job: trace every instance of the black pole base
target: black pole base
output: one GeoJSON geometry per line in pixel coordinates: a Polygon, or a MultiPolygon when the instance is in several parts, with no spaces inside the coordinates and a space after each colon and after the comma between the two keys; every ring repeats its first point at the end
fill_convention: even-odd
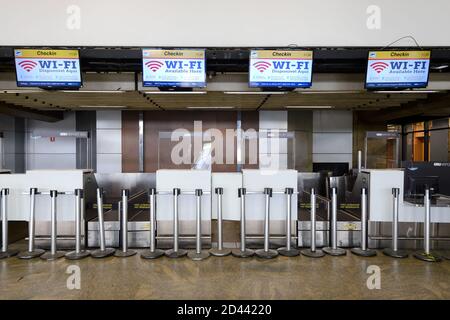
{"type": "Polygon", "coordinates": [[[402,250],[394,250],[391,248],[386,248],[383,250],[383,254],[387,256],[389,256],[395,258],[407,258],[409,255],[406,251],[402,250]]]}
{"type": "Polygon", "coordinates": [[[91,252],[91,256],[94,258],[103,258],[111,256],[115,253],[115,249],[113,248],[105,248],[105,250],[98,249],[94,251],[91,252]]]}
{"type": "Polygon", "coordinates": [[[70,252],[65,255],[65,258],[69,260],[79,260],[87,257],[90,256],[90,252],[86,250],[82,250],[78,252],[74,251],[70,252]]]}
{"type": "Polygon", "coordinates": [[[198,254],[195,250],[193,251],[189,251],[187,255],[188,257],[194,261],[200,261],[208,258],[209,256],[210,258],[210,253],[207,251],[202,251],[199,253],[198,254]]]}
{"type": "Polygon", "coordinates": [[[148,250],[143,251],[141,254],[141,258],[146,259],[156,259],[162,256],[164,256],[164,251],[160,249],[155,249],[154,251],[148,250]]]}
{"type": "Polygon", "coordinates": [[[169,258],[178,258],[183,257],[187,255],[187,250],[182,249],[178,249],[178,251],[173,250],[175,249],[170,249],[165,252],[165,255],[169,258]]]}
{"type": "Polygon", "coordinates": [[[41,259],[49,261],[53,261],[58,259],[64,257],[66,253],[62,251],[58,251],[54,254],[50,253],[52,252],[47,252],[40,256],[40,260],[41,259]]]}
{"type": "Polygon", "coordinates": [[[347,252],[345,249],[339,248],[326,247],[321,250],[327,254],[333,256],[345,256],[347,252]]]}
{"type": "Polygon", "coordinates": [[[231,250],[230,249],[222,248],[224,249],[213,248],[209,250],[210,254],[214,256],[221,257],[226,256],[231,254],[231,250]]]}
{"type": "Polygon", "coordinates": [[[300,251],[298,249],[294,248],[287,249],[287,247],[283,247],[276,250],[278,251],[278,252],[281,256],[292,257],[300,255],[300,251]]]}
{"type": "Polygon", "coordinates": [[[303,249],[305,250],[301,250],[301,254],[308,257],[313,258],[320,258],[325,256],[325,253],[321,250],[317,250],[313,251],[310,249],[303,249]]]}
{"type": "Polygon", "coordinates": [[[441,262],[442,260],[443,259],[439,256],[432,253],[427,254],[424,252],[419,252],[413,254],[414,257],[420,260],[428,262],[441,262]]]}
{"type": "Polygon", "coordinates": [[[240,250],[242,249],[233,249],[231,253],[234,257],[244,258],[248,258],[253,256],[255,253],[254,251],[250,249],[246,249],[243,251],[240,250]]]}
{"type": "Polygon", "coordinates": [[[27,251],[19,252],[17,256],[20,259],[31,259],[39,257],[45,253],[45,250],[41,249],[36,249],[32,251],[27,251]]]}
{"type": "Polygon", "coordinates": [[[118,250],[116,250],[114,254],[115,257],[119,257],[123,258],[132,256],[136,254],[137,252],[133,250],[129,250],[124,251],[120,249],[118,250]]]}
{"type": "Polygon", "coordinates": [[[364,250],[361,248],[352,248],[351,251],[353,254],[364,257],[373,257],[377,255],[377,253],[375,250],[369,249],[364,250]]]}
{"type": "Polygon", "coordinates": [[[271,249],[270,249],[267,251],[266,251],[263,249],[259,249],[255,251],[255,255],[260,258],[265,259],[272,259],[278,256],[278,251],[271,249]]]}
{"type": "Polygon", "coordinates": [[[14,250],[8,249],[7,250],[3,252],[4,251],[0,252],[0,259],[3,259],[11,257],[16,255],[20,252],[18,250],[14,250]]]}

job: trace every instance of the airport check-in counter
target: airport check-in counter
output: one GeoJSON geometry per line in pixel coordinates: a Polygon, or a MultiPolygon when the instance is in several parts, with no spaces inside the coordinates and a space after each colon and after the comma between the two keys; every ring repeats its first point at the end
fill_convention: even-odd
{"type": "MultiPolygon", "coordinates": [[[[412,199],[402,196],[405,194],[404,185],[404,169],[369,169],[361,171],[361,177],[367,181],[369,198],[368,203],[369,227],[369,247],[380,248],[389,246],[391,237],[393,204],[392,201],[392,188],[400,188],[399,211],[399,248],[418,248],[422,247],[424,214],[423,196],[416,199],[412,199]]],[[[446,196],[437,194],[432,196],[431,205],[431,235],[432,243],[435,247],[440,249],[449,248],[450,242],[450,199],[446,196]]]]}

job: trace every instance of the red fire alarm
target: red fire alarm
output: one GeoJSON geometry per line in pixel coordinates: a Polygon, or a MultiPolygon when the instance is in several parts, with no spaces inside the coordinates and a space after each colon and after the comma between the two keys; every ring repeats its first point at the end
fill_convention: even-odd
{"type": "Polygon", "coordinates": [[[55,140],[55,137],[50,137],[50,142],[55,142],[56,138],[55,140]]]}

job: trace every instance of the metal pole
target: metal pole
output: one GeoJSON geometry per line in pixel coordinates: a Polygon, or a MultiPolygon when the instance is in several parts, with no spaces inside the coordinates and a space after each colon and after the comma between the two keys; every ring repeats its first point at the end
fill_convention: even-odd
{"type": "Polygon", "coordinates": [[[265,202],[265,208],[264,231],[264,249],[260,249],[255,251],[255,253],[258,257],[268,259],[274,258],[278,255],[278,251],[270,249],[270,199],[272,196],[273,191],[272,188],[265,188],[264,190],[265,202]]]}
{"type": "Polygon", "coordinates": [[[45,250],[39,249],[35,249],[35,197],[38,192],[37,188],[30,188],[29,192],[30,198],[30,205],[29,228],[29,234],[28,249],[27,251],[23,251],[18,254],[18,258],[23,259],[29,259],[33,258],[38,257],[45,253],[45,250]]]}
{"type": "Polygon", "coordinates": [[[337,189],[338,188],[334,187],[331,190],[331,247],[327,247],[323,248],[323,251],[328,254],[334,256],[341,256],[346,255],[346,250],[337,247],[337,210],[338,206],[337,199],[337,189]]]}
{"type": "Polygon", "coordinates": [[[398,230],[399,202],[400,188],[392,188],[393,200],[393,209],[392,232],[392,248],[386,248],[382,251],[385,255],[396,258],[404,258],[408,257],[408,253],[402,250],[398,250],[398,230]]]}
{"type": "Polygon", "coordinates": [[[363,187],[361,190],[361,247],[359,248],[352,248],[351,251],[353,254],[366,257],[376,256],[377,254],[375,250],[369,249],[368,250],[367,243],[367,223],[368,225],[367,216],[367,193],[366,188],[363,187]]]}
{"type": "Polygon", "coordinates": [[[292,233],[291,235],[292,229],[291,231],[292,227],[291,225],[292,221],[292,196],[294,191],[293,188],[287,188],[285,189],[286,199],[286,209],[287,207],[286,216],[286,246],[281,248],[277,250],[280,255],[292,257],[293,256],[297,256],[301,253],[298,249],[294,248],[291,247],[291,241],[292,233]]]}
{"type": "Polygon", "coordinates": [[[137,252],[133,250],[128,249],[128,209],[129,189],[122,189],[121,193],[122,197],[121,206],[121,211],[119,208],[119,214],[121,217],[121,230],[122,246],[121,250],[116,250],[114,255],[117,257],[127,257],[135,255],[137,252]]]}
{"type": "Polygon", "coordinates": [[[254,251],[246,248],[246,227],[245,206],[246,188],[239,188],[238,191],[238,196],[240,199],[240,230],[241,236],[240,234],[241,240],[240,249],[233,249],[232,251],[232,255],[236,257],[246,258],[254,255],[254,251]]]}
{"type": "Polygon", "coordinates": [[[301,254],[309,257],[316,258],[322,257],[325,255],[322,250],[317,250],[316,247],[316,198],[315,189],[311,187],[310,198],[310,205],[311,207],[310,212],[311,218],[310,216],[311,224],[311,244],[310,249],[305,249],[301,251],[301,254]]]}
{"type": "Polygon", "coordinates": [[[195,251],[191,251],[187,254],[191,259],[195,261],[199,261],[209,257],[210,255],[208,251],[202,251],[201,234],[202,236],[201,229],[201,198],[203,194],[203,193],[202,189],[197,189],[195,190],[196,202],[196,249],[195,251]]]}
{"type": "Polygon", "coordinates": [[[228,249],[224,249],[223,246],[223,223],[222,208],[222,204],[223,188],[217,188],[216,187],[215,192],[217,196],[217,217],[218,239],[218,246],[219,247],[210,249],[210,251],[211,255],[216,256],[225,256],[230,254],[232,250],[228,249]]]}
{"type": "Polygon", "coordinates": [[[164,255],[164,251],[160,249],[156,249],[156,236],[155,238],[156,232],[156,189],[154,188],[149,189],[150,217],[150,249],[146,250],[141,253],[141,257],[145,259],[154,259],[160,257],[164,255]]]}
{"type": "Polygon", "coordinates": [[[181,192],[179,188],[174,188],[173,191],[173,249],[167,250],[165,253],[166,256],[170,258],[178,258],[187,255],[187,251],[183,249],[179,249],[179,239],[178,222],[179,224],[178,217],[178,198],[181,192]]]}
{"type": "Polygon", "coordinates": [[[75,237],[76,235],[75,243],[75,251],[72,251],[66,254],[66,259],[72,260],[76,260],[84,258],[90,255],[89,251],[81,249],[81,227],[82,215],[83,199],[84,197],[82,189],[75,189],[74,193],[75,197],[75,237]]]}
{"type": "Polygon", "coordinates": [[[106,248],[105,234],[104,221],[103,198],[103,188],[97,188],[97,210],[98,216],[99,236],[100,248],[92,252],[91,256],[95,258],[102,258],[110,256],[115,253],[115,248],[106,248]]]}
{"type": "Polygon", "coordinates": [[[14,250],[8,249],[8,228],[7,205],[7,198],[9,195],[9,189],[7,188],[3,188],[0,192],[1,201],[1,205],[2,227],[2,247],[0,253],[0,259],[2,259],[17,255],[18,251],[19,250],[14,250]]]}
{"type": "Polygon", "coordinates": [[[436,255],[430,251],[430,235],[431,213],[431,197],[430,190],[427,186],[425,190],[424,201],[425,216],[424,221],[424,251],[419,253],[414,253],[414,257],[421,260],[429,262],[439,262],[443,260],[440,256],[436,255]]]}
{"type": "Polygon", "coordinates": [[[362,169],[362,151],[360,150],[359,149],[357,154],[358,156],[358,173],[360,173],[362,169]]]}
{"type": "Polygon", "coordinates": [[[40,256],[41,259],[46,260],[55,260],[64,256],[65,256],[65,253],[57,250],[57,200],[58,190],[50,190],[51,206],[51,250],[40,256]]]}

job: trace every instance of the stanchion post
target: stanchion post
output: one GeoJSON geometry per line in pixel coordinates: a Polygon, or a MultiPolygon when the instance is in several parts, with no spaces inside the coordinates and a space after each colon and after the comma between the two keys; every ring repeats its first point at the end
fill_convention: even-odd
{"type": "Polygon", "coordinates": [[[95,258],[102,258],[110,256],[114,254],[115,250],[114,248],[106,248],[105,232],[104,221],[103,196],[104,195],[103,188],[97,188],[97,206],[98,218],[99,232],[99,236],[100,248],[91,252],[91,256],[95,258]]]}
{"type": "Polygon", "coordinates": [[[233,249],[232,251],[232,255],[236,257],[245,258],[250,257],[254,255],[254,251],[246,248],[246,223],[245,206],[246,188],[239,188],[238,191],[238,196],[240,200],[240,230],[241,236],[240,234],[241,239],[240,248],[238,249],[233,249]]]}
{"type": "Polygon", "coordinates": [[[367,257],[372,257],[377,255],[376,250],[368,249],[367,244],[367,237],[368,239],[367,230],[368,226],[367,211],[367,190],[364,186],[361,190],[361,248],[352,248],[351,251],[355,255],[367,257]]]}
{"type": "Polygon", "coordinates": [[[217,197],[217,230],[218,238],[217,242],[218,246],[219,247],[210,249],[210,251],[211,255],[216,256],[226,256],[230,254],[232,250],[224,248],[223,247],[223,215],[222,206],[223,188],[219,187],[220,188],[215,188],[215,193],[217,197]]]}
{"type": "Polygon", "coordinates": [[[195,191],[196,203],[196,247],[195,251],[191,251],[187,254],[192,260],[197,261],[203,260],[209,257],[210,255],[208,251],[202,251],[202,247],[201,236],[202,235],[201,228],[201,201],[203,193],[202,189],[196,189],[195,191]]]}
{"type": "Polygon", "coordinates": [[[45,250],[41,249],[36,249],[35,246],[35,206],[36,194],[38,194],[38,188],[30,188],[29,193],[30,212],[28,230],[29,228],[28,250],[20,252],[17,257],[21,259],[30,259],[38,257],[45,253],[45,250]]]}
{"type": "Polygon", "coordinates": [[[55,260],[64,256],[65,256],[65,252],[57,250],[57,200],[58,190],[50,190],[51,206],[51,248],[50,252],[47,252],[40,256],[41,259],[50,261],[55,260]]]}
{"type": "Polygon", "coordinates": [[[279,254],[283,256],[289,256],[287,257],[297,256],[301,253],[300,252],[299,250],[291,247],[291,235],[292,229],[291,231],[292,213],[292,197],[294,190],[293,188],[287,188],[285,189],[286,199],[286,210],[287,208],[286,215],[286,246],[278,249],[279,254]]]}
{"type": "Polygon", "coordinates": [[[430,262],[441,262],[442,258],[435,254],[430,251],[430,240],[431,218],[431,198],[430,189],[426,186],[424,197],[424,209],[425,213],[424,220],[424,248],[423,252],[419,252],[414,254],[413,256],[418,259],[423,261],[430,262]]]}
{"type": "Polygon", "coordinates": [[[156,192],[155,188],[149,188],[150,218],[150,249],[146,250],[141,253],[141,257],[145,259],[155,259],[160,257],[164,255],[164,251],[156,248],[156,192]]]}
{"type": "Polygon", "coordinates": [[[392,241],[391,248],[386,248],[382,251],[385,255],[396,258],[407,258],[408,254],[406,251],[398,249],[398,231],[399,209],[399,202],[400,188],[392,188],[393,202],[393,208],[392,231],[392,241]]]}
{"type": "Polygon", "coordinates": [[[82,211],[82,207],[84,195],[82,189],[75,189],[74,193],[75,197],[75,251],[72,251],[66,254],[66,259],[71,260],[77,260],[85,258],[89,256],[90,252],[86,250],[81,250],[81,231],[82,211]]]}
{"type": "Polygon", "coordinates": [[[260,249],[255,251],[256,255],[261,258],[268,259],[274,258],[279,255],[277,250],[270,249],[270,200],[272,196],[273,192],[272,188],[264,188],[265,203],[265,207],[264,230],[264,249],[260,249]]]}
{"type": "Polygon", "coordinates": [[[177,258],[182,257],[187,255],[187,251],[183,249],[179,249],[179,231],[178,202],[178,198],[181,192],[179,188],[174,188],[173,191],[173,249],[167,250],[165,253],[166,256],[170,258],[177,258]]]}
{"type": "Polygon", "coordinates": [[[338,248],[337,243],[337,210],[338,206],[337,199],[337,187],[332,187],[331,190],[331,222],[330,226],[331,232],[331,247],[326,247],[322,249],[325,253],[334,256],[342,256],[346,255],[346,250],[342,249],[343,248],[338,248]]]}
{"type": "Polygon", "coordinates": [[[325,255],[323,251],[319,249],[318,251],[316,248],[316,198],[315,189],[311,187],[310,198],[310,204],[311,208],[310,213],[310,220],[311,228],[310,226],[311,234],[311,245],[309,249],[305,249],[301,250],[301,254],[308,257],[317,258],[323,257],[325,255]]]}
{"type": "Polygon", "coordinates": [[[121,211],[119,208],[119,214],[121,218],[121,230],[122,246],[121,250],[116,250],[114,254],[117,257],[129,257],[135,255],[137,252],[128,248],[128,210],[129,202],[128,204],[129,194],[129,189],[122,189],[121,194],[122,199],[121,202],[121,211]]]}
{"type": "Polygon", "coordinates": [[[18,254],[18,250],[13,250],[8,248],[8,224],[7,205],[7,201],[9,194],[9,190],[8,188],[4,188],[0,190],[1,204],[2,226],[2,245],[0,253],[0,259],[2,259],[17,255],[18,254]]]}

